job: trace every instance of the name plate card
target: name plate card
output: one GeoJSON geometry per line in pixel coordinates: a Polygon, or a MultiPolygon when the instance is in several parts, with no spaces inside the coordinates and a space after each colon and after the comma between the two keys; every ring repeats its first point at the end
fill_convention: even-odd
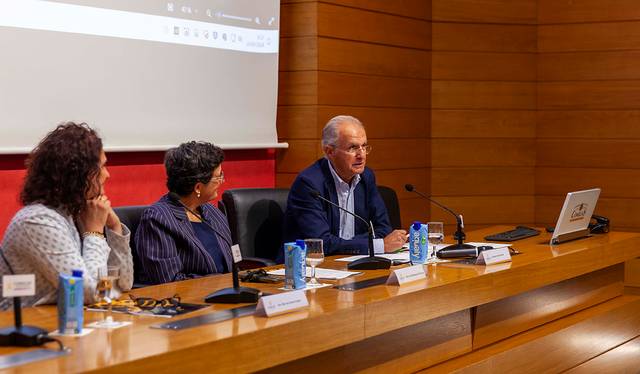
{"type": "Polygon", "coordinates": [[[426,277],[424,266],[421,264],[393,270],[389,276],[386,283],[388,285],[400,285],[418,280],[425,279],[426,277]]]}
{"type": "Polygon", "coordinates": [[[490,265],[508,262],[512,261],[509,251],[508,247],[503,247],[501,248],[486,250],[482,251],[477,258],[476,263],[478,265],[490,265]]]}
{"type": "Polygon", "coordinates": [[[231,246],[231,249],[234,263],[238,263],[238,262],[242,261],[242,256],[240,248],[238,244],[236,244],[231,246]]]}
{"type": "Polygon", "coordinates": [[[35,274],[22,274],[20,275],[4,275],[2,278],[3,287],[2,296],[6,298],[9,297],[14,297],[31,296],[35,295],[35,274]]]}
{"type": "Polygon", "coordinates": [[[269,317],[307,308],[309,305],[305,292],[301,290],[297,290],[268,296],[264,296],[260,298],[256,308],[256,315],[260,315],[269,317]]]}

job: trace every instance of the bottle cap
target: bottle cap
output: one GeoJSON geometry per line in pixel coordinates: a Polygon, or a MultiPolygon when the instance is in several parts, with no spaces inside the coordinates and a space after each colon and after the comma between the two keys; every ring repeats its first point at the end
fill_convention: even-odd
{"type": "Polygon", "coordinates": [[[421,226],[422,225],[420,221],[414,221],[412,225],[413,229],[416,230],[420,230],[421,226]]]}
{"type": "Polygon", "coordinates": [[[72,270],[72,276],[75,277],[82,278],[83,275],[83,271],[81,270],[74,270],[76,269],[72,270]]]}

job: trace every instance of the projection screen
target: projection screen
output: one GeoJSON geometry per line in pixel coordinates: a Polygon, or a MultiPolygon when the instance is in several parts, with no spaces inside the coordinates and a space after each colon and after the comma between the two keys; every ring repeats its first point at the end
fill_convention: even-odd
{"type": "Polygon", "coordinates": [[[187,1],[129,0],[72,0],[56,1],[0,0],[0,111],[2,118],[1,153],[26,153],[58,123],[68,120],[86,122],[98,129],[105,142],[105,148],[112,151],[139,150],[162,150],[188,140],[207,140],[229,149],[266,148],[287,146],[277,143],[276,125],[279,25],[279,0],[191,0],[187,1]]]}

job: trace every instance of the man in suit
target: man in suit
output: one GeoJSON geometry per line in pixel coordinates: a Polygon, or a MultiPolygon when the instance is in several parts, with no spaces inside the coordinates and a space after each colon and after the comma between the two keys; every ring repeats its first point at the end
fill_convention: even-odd
{"type": "Polygon", "coordinates": [[[385,205],[377,189],[375,176],[372,170],[366,167],[366,159],[371,150],[364,127],[359,120],[351,116],[342,115],[333,118],[324,126],[322,137],[322,145],[325,157],[317,161],[299,174],[291,187],[285,214],[284,235],[286,241],[309,238],[323,238],[325,254],[368,254],[368,229],[364,222],[312,196],[311,191],[316,191],[327,199],[373,223],[375,233],[374,248],[375,253],[391,252],[400,248],[407,240],[406,230],[392,230],[385,205]]]}

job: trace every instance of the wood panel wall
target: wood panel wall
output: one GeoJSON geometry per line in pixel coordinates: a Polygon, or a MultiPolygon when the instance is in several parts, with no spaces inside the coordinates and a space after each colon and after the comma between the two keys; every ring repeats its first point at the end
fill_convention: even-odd
{"type": "Polygon", "coordinates": [[[640,230],[640,110],[640,8],[637,1],[629,0],[602,1],[594,0],[559,1],[555,0],[539,0],[538,55],[538,95],[536,191],[536,220],[541,223],[554,222],[559,212],[564,195],[568,191],[596,187],[603,188],[596,212],[610,217],[615,229],[640,230]]]}
{"type": "Polygon", "coordinates": [[[430,19],[431,2],[422,0],[388,1],[380,0],[304,1],[284,1],[281,6],[281,27],[280,80],[277,124],[280,141],[287,141],[291,147],[278,153],[277,166],[277,186],[289,187],[297,173],[322,156],[320,141],[322,128],[329,118],[339,114],[349,114],[357,117],[365,124],[369,143],[374,147],[366,162],[375,170],[379,184],[392,187],[399,195],[403,222],[407,225],[414,219],[425,219],[429,213],[429,205],[404,191],[404,183],[411,183],[429,195],[430,131],[431,26],[430,19]]]}
{"type": "Polygon", "coordinates": [[[604,190],[596,212],[611,217],[616,229],[640,230],[640,159],[640,8],[635,0],[408,0],[400,1],[366,0],[323,1],[283,0],[278,130],[281,140],[291,143],[290,149],[278,153],[277,185],[288,187],[297,173],[322,155],[319,145],[321,127],[331,116],[347,112],[364,120],[374,152],[369,156],[369,165],[376,170],[380,183],[393,187],[400,196],[404,227],[414,219],[452,221],[445,213],[402,190],[407,182],[464,214],[469,228],[497,224],[552,224],[557,218],[565,192],[598,186],[604,190]]]}
{"type": "MultiPolygon", "coordinates": [[[[518,224],[534,222],[535,131],[536,127],[536,0],[432,0],[432,117],[431,190],[434,197],[455,210],[464,213],[466,223],[470,228],[495,224],[518,224]]],[[[432,211],[432,219],[451,222],[451,217],[435,207],[432,211]]]]}

